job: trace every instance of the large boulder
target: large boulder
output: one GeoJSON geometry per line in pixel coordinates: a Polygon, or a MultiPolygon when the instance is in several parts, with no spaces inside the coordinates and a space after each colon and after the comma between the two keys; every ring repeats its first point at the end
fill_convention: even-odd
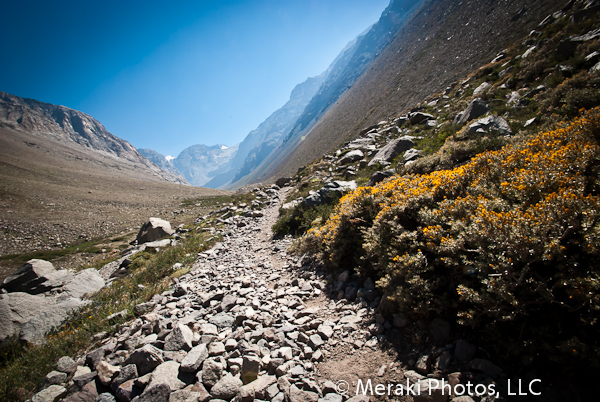
{"type": "Polygon", "coordinates": [[[175,231],[171,227],[170,223],[166,221],[159,218],[151,217],[148,222],[143,225],[138,234],[136,239],[138,244],[146,243],[155,241],[160,239],[163,237],[172,235],[175,231]]]}
{"type": "MultiPolygon", "coordinates": [[[[34,317],[24,324],[20,331],[19,337],[23,341],[29,342],[37,345],[45,343],[45,335],[52,329],[59,326],[64,322],[71,312],[89,303],[89,301],[83,301],[77,298],[69,298],[51,306],[47,305],[47,309],[34,317]]],[[[45,299],[50,300],[47,296],[45,299]]]]}
{"type": "Polygon", "coordinates": [[[72,279],[67,282],[63,287],[63,291],[75,298],[80,298],[86,295],[92,294],[98,291],[104,287],[105,283],[104,279],[103,279],[95,268],[90,268],[81,271],[74,275],[72,279]]]}
{"type": "Polygon", "coordinates": [[[56,271],[52,263],[38,259],[32,259],[26,263],[6,278],[3,282],[2,288],[6,289],[9,292],[24,292],[31,293],[27,291],[33,289],[40,284],[48,280],[56,271]]]}
{"type": "Polygon", "coordinates": [[[473,123],[469,125],[468,132],[469,136],[474,136],[480,134],[492,133],[498,135],[511,135],[512,131],[506,120],[500,117],[495,115],[491,115],[484,118],[480,119],[473,123]]]}
{"type": "Polygon", "coordinates": [[[403,136],[393,140],[383,147],[374,157],[369,163],[368,166],[373,166],[381,161],[385,162],[389,162],[398,155],[414,147],[413,136],[403,136]]]}
{"type": "Polygon", "coordinates": [[[458,114],[453,121],[453,124],[457,125],[463,125],[469,121],[481,116],[485,115],[489,110],[488,106],[483,100],[479,98],[474,98],[471,102],[466,109],[458,114]]]}
{"type": "Polygon", "coordinates": [[[301,203],[306,206],[311,207],[317,206],[325,203],[346,192],[355,190],[357,187],[356,181],[334,181],[327,184],[319,190],[313,194],[305,198],[301,203]]]}
{"type": "Polygon", "coordinates": [[[360,160],[364,158],[364,154],[361,150],[357,149],[356,149],[349,152],[348,152],[341,157],[339,163],[342,165],[348,164],[360,160]]]}
{"type": "Polygon", "coordinates": [[[30,320],[47,310],[53,308],[55,302],[54,298],[32,295],[21,292],[8,293],[0,296],[0,341],[17,334],[21,331],[21,327],[30,320]]]}

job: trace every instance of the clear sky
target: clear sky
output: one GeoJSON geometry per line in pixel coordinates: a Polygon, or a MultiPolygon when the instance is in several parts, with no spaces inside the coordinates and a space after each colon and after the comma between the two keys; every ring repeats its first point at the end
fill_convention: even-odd
{"type": "Polygon", "coordinates": [[[0,91],[80,110],[99,120],[110,132],[140,148],[150,148],[167,155],[175,155],[194,143],[235,145],[286,102],[295,85],[324,71],[347,43],[378,19],[390,0],[225,0],[221,1],[85,0],[17,0],[3,3],[0,15],[0,91]]]}

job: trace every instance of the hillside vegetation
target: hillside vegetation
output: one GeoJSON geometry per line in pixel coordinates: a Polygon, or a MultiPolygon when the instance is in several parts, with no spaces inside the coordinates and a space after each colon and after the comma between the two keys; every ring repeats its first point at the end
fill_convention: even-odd
{"type": "Polygon", "coordinates": [[[353,267],[360,278],[373,278],[388,300],[380,305],[381,312],[419,322],[440,318],[450,321],[455,331],[480,340],[489,350],[517,364],[526,361],[550,372],[561,366],[600,367],[600,344],[597,324],[600,317],[599,225],[600,105],[598,54],[597,15],[589,13],[587,19],[575,18],[583,4],[575,3],[575,7],[549,17],[521,42],[517,42],[463,80],[430,97],[409,112],[362,130],[357,141],[366,140],[370,132],[379,148],[402,135],[413,140],[422,157],[410,162],[401,154],[385,165],[367,166],[374,152],[346,167],[340,162],[350,143],[307,167],[295,177],[298,184],[291,198],[301,196],[331,180],[354,178],[361,187],[330,204],[311,209],[302,204],[283,210],[275,230],[304,235],[294,245],[298,253],[314,253],[328,270],[339,271],[353,267]],[[487,109],[478,115],[504,124],[479,131],[480,120],[460,121],[459,114],[478,101],[487,109]],[[365,186],[370,175],[384,166],[391,177],[377,184],[365,186]],[[424,121],[413,121],[416,112],[429,114],[424,121]]]}

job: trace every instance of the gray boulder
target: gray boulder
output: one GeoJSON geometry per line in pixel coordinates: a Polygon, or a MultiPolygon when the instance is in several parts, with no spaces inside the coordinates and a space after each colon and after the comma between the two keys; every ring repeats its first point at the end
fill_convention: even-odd
{"type": "Polygon", "coordinates": [[[434,119],[433,115],[425,113],[419,112],[414,112],[409,114],[409,120],[411,124],[418,124],[426,122],[427,120],[431,120],[434,119]]]}
{"type": "Polygon", "coordinates": [[[423,151],[413,148],[411,149],[410,149],[404,153],[403,158],[404,163],[412,162],[420,158],[425,154],[423,151]]]}
{"type": "Polygon", "coordinates": [[[47,310],[54,307],[55,299],[42,296],[31,295],[23,292],[15,292],[7,294],[0,295],[0,341],[4,341],[7,338],[19,333],[23,325],[35,317],[47,310]]]}
{"type": "Polygon", "coordinates": [[[364,158],[364,153],[358,149],[349,152],[343,155],[340,159],[339,163],[343,165],[351,163],[360,160],[364,158]]]}
{"type": "Polygon", "coordinates": [[[303,205],[311,207],[320,205],[325,203],[346,192],[355,190],[357,187],[356,181],[334,181],[327,184],[319,190],[313,194],[305,198],[302,202],[303,205]]]}
{"type": "Polygon", "coordinates": [[[393,175],[393,171],[389,170],[387,171],[381,172],[383,171],[378,171],[372,174],[369,181],[366,185],[367,186],[373,186],[378,183],[393,175]]]}
{"type": "Polygon", "coordinates": [[[30,260],[6,278],[3,282],[2,288],[6,289],[9,292],[21,292],[32,293],[28,290],[34,289],[39,285],[51,278],[56,271],[52,263],[44,260],[35,259],[30,260]]]}
{"type": "Polygon", "coordinates": [[[453,121],[453,125],[463,125],[469,121],[481,116],[485,115],[489,110],[488,106],[481,98],[477,98],[472,100],[465,110],[458,114],[453,121]]]}
{"type": "Polygon", "coordinates": [[[401,153],[406,151],[414,147],[413,137],[409,136],[403,136],[393,140],[381,149],[377,153],[374,157],[368,164],[368,166],[373,166],[381,161],[386,162],[390,162],[394,158],[401,153]]]}
{"type": "Polygon", "coordinates": [[[163,354],[161,350],[151,345],[146,345],[141,348],[134,350],[128,358],[123,363],[122,365],[135,364],[139,375],[142,376],[153,371],[159,365],[164,362],[163,358],[163,354]]]}
{"type": "Polygon", "coordinates": [[[243,385],[242,381],[238,377],[234,377],[230,374],[228,374],[222,378],[211,388],[210,393],[213,398],[218,399],[226,400],[228,401],[234,398],[238,393],[240,389],[243,385]]]}
{"type": "Polygon", "coordinates": [[[168,361],[159,365],[152,373],[152,377],[147,387],[150,388],[160,384],[167,384],[172,391],[184,388],[187,385],[178,378],[179,374],[179,370],[180,364],[175,361],[168,361]]]}
{"type": "Polygon", "coordinates": [[[96,269],[90,268],[79,272],[63,287],[63,291],[75,298],[80,298],[86,295],[92,294],[100,290],[105,286],[105,282],[96,269]]]}
{"type": "Polygon", "coordinates": [[[161,239],[162,237],[169,236],[175,233],[168,221],[163,220],[159,218],[151,217],[148,222],[143,225],[138,234],[136,239],[138,244],[146,243],[155,241],[161,239]]]}
{"type": "Polygon", "coordinates": [[[55,304],[30,320],[21,328],[19,336],[21,340],[38,345],[45,343],[46,340],[45,335],[52,329],[61,325],[67,318],[72,311],[77,310],[90,302],[75,298],[69,298],[55,304]]]}
{"type": "Polygon", "coordinates": [[[471,137],[478,134],[493,133],[499,135],[511,135],[512,131],[506,120],[498,116],[492,115],[478,120],[475,122],[469,125],[468,133],[471,137]]]}

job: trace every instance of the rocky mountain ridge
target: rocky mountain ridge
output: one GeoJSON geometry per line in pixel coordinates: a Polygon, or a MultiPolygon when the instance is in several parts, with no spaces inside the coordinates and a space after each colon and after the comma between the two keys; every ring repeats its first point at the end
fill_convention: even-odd
{"type": "Polygon", "coordinates": [[[181,177],[160,168],[143,156],[128,142],[119,138],[108,132],[102,124],[87,114],[67,107],[41,102],[36,100],[23,98],[0,91],[0,126],[65,143],[75,144],[81,147],[124,162],[138,165],[146,170],[149,174],[157,176],[166,181],[181,184],[188,184],[181,177]]]}

